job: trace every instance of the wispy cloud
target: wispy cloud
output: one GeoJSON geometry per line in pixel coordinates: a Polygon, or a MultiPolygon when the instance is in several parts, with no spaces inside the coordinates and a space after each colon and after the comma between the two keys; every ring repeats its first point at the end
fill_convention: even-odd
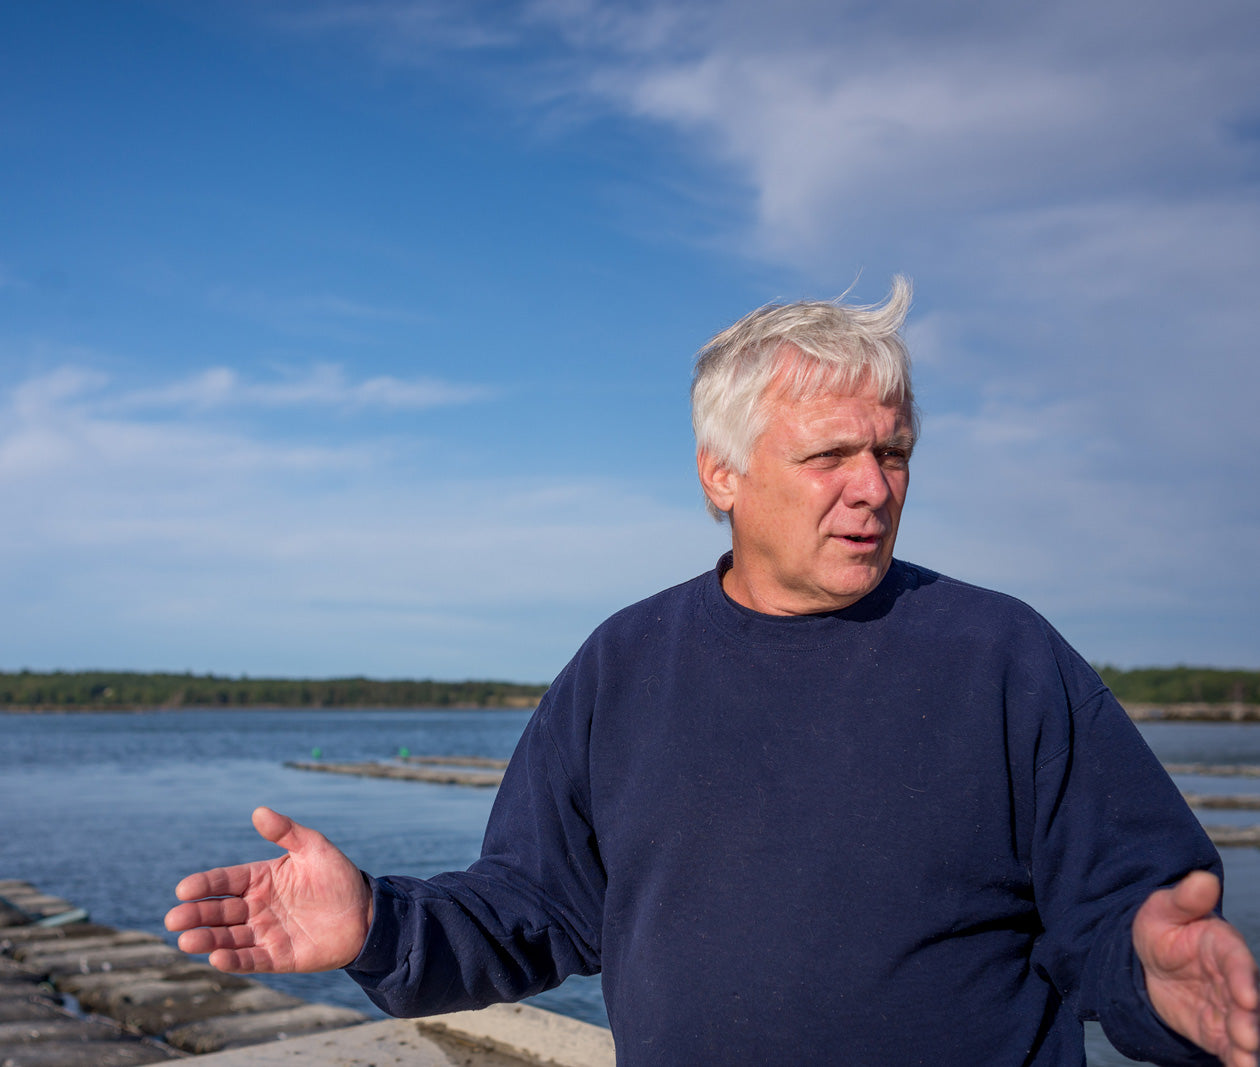
{"type": "Polygon", "coordinates": [[[303,337],[317,337],[354,341],[367,339],[384,327],[413,327],[426,319],[423,313],[330,293],[309,293],[287,294],[229,285],[217,285],[206,294],[206,302],[210,309],[266,326],[280,333],[303,337]]]}
{"type": "Polygon", "coordinates": [[[778,257],[817,253],[837,237],[906,218],[941,231],[958,215],[1141,191],[1173,194],[1245,172],[1256,148],[1236,128],[1257,115],[1252,63],[1259,32],[1249,4],[1234,0],[1201,9],[1161,0],[1153,4],[1108,3],[1105,17],[1075,1],[1021,9],[990,3],[951,5],[947,13],[914,1],[869,5],[797,2],[769,13],[756,3],[692,4],[687,19],[671,17],[666,5],[550,4],[533,7],[585,46],[596,26],[602,47],[591,51],[585,87],[619,109],[690,133],[693,145],[737,169],[755,192],[755,228],[762,248],[778,257]],[[665,23],[673,34],[667,48],[650,46],[665,23]]]}
{"type": "MultiPolygon", "coordinates": [[[[864,286],[898,269],[916,276],[920,303],[911,324],[928,416],[906,527],[906,551],[989,584],[1011,588],[1056,611],[1076,611],[1099,639],[1126,606],[1160,604],[1170,637],[1207,590],[1226,616],[1260,593],[1252,580],[1217,581],[1207,558],[1234,558],[1259,571],[1255,485],[1260,484],[1260,426],[1250,412],[1260,373],[1250,354],[1260,323],[1253,294],[1260,286],[1260,207],[1254,177],[1260,158],[1260,93],[1253,73],[1260,31],[1250,0],[1188,6],[1176,0],[1061,0],[1032,7],[980,0],[944,6],[911,0],[874,4],[828,0],[716,0],[680,5],[657,0],[528,0],[498,7],[493,48],[530,68],[509,105],[596,123],[609,115],[671,134],[667,143],[701,169],[709,197],[743,198],[743,225],[713,233],[713,242],[756,262],[788,267],[810,291],[843,289],[864,269],[864,286]],[[1207,463],[1197,443],[1224,425],[1231,444],[1207,463]],[[1187,563],[1187,540],[1204,545],[1201,564],[1187,563]]],[[[359,43],[392,63],[432,61],[423,26],[464,18],[460,5],[396,3],[358,8],[359,43]]],[[[463,50],[479,49],[475,35],[456,35],[463,50]]]]}
{"type": "Polygon", "coordinates": [[[101,372],[68,365],[17,383],[0,401],[0,491],[24,486],[36,494],[28,506],[38,511],[73,498],[81,502],[107,491],[116,500],[121,483],[137,494],[131,516],[150,513],[141,498],[147,493],[165,500],[186,496],[211,502],[224,494],[233,495],[241,479],[293,479],[342,485],[350,477],[365,478],[394,461],[398,444],[366,434],[343,446],[306,442],[293,434],[278,433],[270,417],[243,426],[221,424],[209,417],[221,412],[335,411],[344,414],[419,410],[483,400],[491,393],[478,387],[384,377],[351,380],[340,367],[318,366],[278,381],[255,381],[229,368],[214,368],[164,386],[123,389],[101,372]]]}
{"type": "MultiPolygon", "coordinates": [[[[1202,644],[1200,604],[1211,602],[1220,618],[1242,619],[1259,594],[1260,426],[1250,412],[1260,381],[1260,366],[1250,355],[1260,323],[1254,295],[1260,285],[1260,205],[1254,180],[1260,145],[1253,133],[1260,104],[1253,68],[1260,27],[1249,4],[1232,0],[1194,9],[1172,2],[1107,4],[1104,11],[1071,1],[1038,6],[791,3],[769,15],[754,4],[691,5],[667,48],[645,49],[622,22],[584,22],[593,5],[546,5],[559,28],[596,25],[603,35],[587,69],[587,89],[616,109],[685,134],[682,143],[749,191],[745,254],[794,266],[807,285],[846,284],[854,269],[876,263],[915,274],[924,306],[913,320],[928,419],[903,536],[906,554],[1025,596],[1070,625],[1084,648],[1121,647],[1126,624],[1136,632],[1124,652],[1202,644]],[[1161,620],[1162,635],[1131,626],[1143,609],[1161,620]],[[1228,447],[1217,452],[1213,427],[1227,427],[1228,447]]],[[[1219,636],[1215,654],[1239,663],[1248,659],[1246,630],[1219,636]]],[[[656,26],[660,5],[633,8],[644,26],[656,26]]]]}
{"type": "Polygon", "coordinates": [[[955,236],[974,221],[1001,215],[1018,228],[1023,213],[1073,205],[1103,209],[1136,195],[1156,204],[1211,197],[1254,174],[1260,106],[1253,73],[1260,32],[1250,0],[1221,0],[1191,8],[1176,0],[1111,0],[1103,10],[1079,0],[1016,8],[990,0],[940,6],[909,0],[873,5],[825,0],[789,0],[770,9],[756,0],[711,0],[682,6],[657,0],[533,0],[492,6],[397,0],[391,3],[318,5],[297,20],[308,30],[351,24],[365,47],[394,61],[426,63],[445,47],[506,50],[530,71],[512,87],[513,101],[582,113],[628,115],[679,134],[678,146],[750,195],[745,251],[826,273],[839,240],[855,251],[889,241],[917,260],[947,256],[955,236]]]}
{"type": "MultiPolygon", "coordinates": [[[[110,381],[100,374],[64,369],[17,384],[0,411],[0,545],[4,560],[0,581],[12,591],[34,581],[20,619],[11,613],[0,626],[6,661],[47,666],[123,662],[139,666],[188,666],[188,648],[212,649],[215,661],[197,660],[195,668],[314,675],[344,672],[424,673],[448,676],[551,677],[590,628],[612,609],[712,563],[716,536],[697,505],[679,510],[612,479],[502,478],[491,472],[451,478],[439,454],[369,431],[346,443],[301,444],[258,425],[150,417],[157,395],[133,409],[110,400],[110,381]],[[52,647],[67,658],[60,664],[42,659],[52,647]]],[[[164,398],[174,411],[183,401],[182,393],[164,398]]]]}
{"type": "MultiPolygon", "coordinates": [[[[259,438],[252,441],[226,430],[173,417],[154,421],[126,417],[126,409],[155,407],[160,399],[165,415],[189,398],[178,388],[171,397],[117,394],[110,390],[110,379],[101,373],[65,367],[16,385],[0,408],[0,488],[33,493],[28,507],[39,511],[110,492],[120,477],[136,491],[179,492],[255,472],[325,472],[350,468],[361,471],[370,466],[370,450],[362,447],[337,449],[259,438]]],[[[24,518],[14,528],[32,529],[24,518]]],[[[136,498],[137,514],[147,511],[136,498]]]]}
{"type": "MultiPolygon", "coordinates": [[[[918,283],[911,335],[926,415],[903,536],[904,554],[1026,596],[1092,650],[1134,663],[1204,648],[1212,661],[1255,662],[1254,602],[1260,597],[1260,90],[1253,0],[262,0],[232,8],[254,32],[299,43],[281,80],[306,79],[443,150],[442,113],[490,154],[525,138],[561,144],[575,182],[623,222],[605,248],[622,265],[660,263],[681,241],[697,263],[712,253],[751,301],[832,294],[860,278],[856,296],[872,299],[896,270],[918,283]],[[628,129],[636,153],[631,166],[582,168],[618,157],[628,129]]],[[[649,490],[547,474],[555,453],[517,433],[513,469],[526,469],[538,448],[537,476],[509,481],[464,455],[459,483],[441,469],[442,440],[408,435],[445,421],[435,413],[500,399],[479,384],[395,374],[400,344],[431,318],[391,303],[415,291],[415,275],[235,271],[229,256],[194,308],[235,330],[197,370],[143,372],[155,343],[124,320],[81,318],[74,337],[127,355],[20,354],[0,402],[0,514],[10,584],[48,570],[51,582],[86,591],[100,617],[159,641],[165,619],[188,636],[235,616],[228,601],[248,606],[244,633],[261,647],[271,634],[357,627],[408,663],[400,640],[441,641],[446,630],[486,633],[488,663],[512,643],[553,641],[557,657],[583,636],[568,602],[594,614],[709,565],[721,535],[696,510],[662,507],[649,490]],[[311,363],[263,362],[310,339],[311,363]],[[383,418],[392,411],[434,411],[430,420],[383,418]],[[511,642],[494,627],[519,611],[511,642]]],[[[521,187],[561,221],[556,246],[578,233],[550,185],[521,187]]],[[[35,588],[21,602],[60,635],[68,624],[35,588]]],[[[380,216],[346,220],[345,234],[379,233],[380,216]]],[[[229,669],[257,669],[245,636],[229,669]]],[[[360,167],[369,194],[403,195],[360,167]]],[[[536,245],[511,241],[522,276],[536,245]]],[[[536,385],[554,388],[553,367],[541,355],[536,385]]],[[[679,301],[710,300],[712,277],[679,301]]],[[[14,297],[15,276],[0,269],[0,296],[14,297]]],[[[28,254],[22,276],[38,277],[39,255],[28,254]]],[[[221,20],[204,5],[188,20],[221,20]]]]}
{"type": "Polygon", "coordinates": [[[378,376],[352,381],[341,366],[330,364],[320,364],[272,381],[250,380],[232,367],[212,367],[191,377],[162,386],[131,391],[114,397],[111,405],[120,410],[188,407],[198,409],[253,407],[262,408],[325,408],[351,412],[367,410],[416,410],[471,403],[491,398],[495,391],[483,386],[457,384],[424,378],[402,379],[391,376],[378,376]]]}
{"type": "Polygon", "coordinates": [[[1213,431],[1199,425],[1178,444],[1176,436],[1129,438],[1123,425],[1109,428],[1109,404],[1074,398],[1065,400],[1001,397],[971,413],[929,417],[922,450],[917,449],[911,491],[899,543],[900,554],[967,580],[1017,595],[1038,607],[1086,654],[1131,665],[1191,660],[1238,664],[1254,661],[1254,604],[1260,596],[1260,499],[1229,458],[1219,463],[1200,446],[1213,431]]]}
{"type": "Polygon", "coordinates": [[[272,25],[285,31],[313,34],[359,34],[383,54],[398,61],[418,62],[422,54],[430,55],[447,50],[498,48],[516,44],[518,40],[510,10],[486,0],[470,0],[456,5],[439,0],[318,0],[298,2],[276,2],[269,5],[265,17],[272,25]]]}

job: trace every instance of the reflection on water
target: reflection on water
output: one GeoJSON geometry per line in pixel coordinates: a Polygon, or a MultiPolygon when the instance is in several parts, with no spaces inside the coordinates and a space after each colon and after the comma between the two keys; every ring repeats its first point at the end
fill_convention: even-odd
{"type": "MultiPolygon", "coordinates": [[[[305,773],[282,767],[285,760],[309,759],[317,748],[328,761],[386,758],[405,748],[414,754],[509,756],[529,714],[517,711],[265,711],[201,711],[84,715],[0,715],[0,877],[22,878],[88,909],[100,923],[163,934],[161,917],[174,902],[173,885],[189,871],[273,855],[275,850],[255,835],[248,819],[253,808],[265,803],[321,830],[370,872],[425,875],[463,867],[475,859],[494,794],[492,790],[305,773]]],[[[1147,723],[1140,729],[1164,762],[1260,763],[1260,725],[1147,723]]],[[[1260,849],[1231,849],[1226,851],[1226,912],[1255,946],[1260,942],[1260,849]]],[[[276,976],[265,980],[298,996],[379,1014],[343,975],[276,976]]],[[[598,979],[573,979],[539,999],[540,1005],[606,1025],[598,979]]],[[[1181,788],[1202,793],[1260,792],[1260,779],[1179,778],[1181,788]]],[[[1092,1067],[1127,1064],[1091,1031],[1088,1050],[1092,1067]]],[[[1260,812],[1205,812],[1206,822],[1260,823],[1260,812]]]]}

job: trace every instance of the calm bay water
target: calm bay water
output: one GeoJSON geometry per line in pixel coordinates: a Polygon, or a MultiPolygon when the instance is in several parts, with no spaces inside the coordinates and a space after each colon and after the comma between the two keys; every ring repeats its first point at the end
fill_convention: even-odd
{"type": "MultiPolygon", "coordinates": [[[[273,856],[277,850],[254,833],[249,814],[264,803],[324,832],[362,868],[374,873],[425,876],[468,866],[477,856],[495,790],[319,774],[284,768],[283,761],[309,759],[317,747],[327,760],[362,760],[392,757],[403,747],[415,754],[509,756],[529,716],[521,711],[161,711],[140,714],[0,715],[0,877],[21,878],[87,909],[97,922],[169,936],[160,925],[180,878],[195,870],[273,856]]],[[[339,973],[267,977],[263,980],[296,996],[380,1015],[354,983],[339,973]]],[[[537,999],[539,1005],[606,1026],[599,979],[574,978],[537,999]]]]}
{"type": "MultiPolygon", "coordinates": [[[[97,922],[166,935],[160,924],[178,880],[193,870],[275,855],[249,825],[252,808],[265,803],[325,832],[364,870],[422,876],[464,867],[476,858],[494,790],[325,775],[286,769],[283,761],[309,758],[316,748],[329,760],[387,759],[404,747],[414,754],[509,756],[529,714],[512,711],[255,711],[69,715],[0,715],[0,878],[21,878],[87,909],[97,922]]],[[[1260,763],[1260,726],[1225,724],[1152,724],[1142,727],[1148,741],[1165,762],[1260,763]]],[[[1260,946],[1260,849],[1226,849],[1226,912],[1254,946],[1260,946]]],[[[340,974],[267,977],[270,984],[310,1000],[345,1005],[372,1015],[378,1014],[355,985],[340,974]]],[[[539,1005],[606,1026],[598,978],[572,980],[535,1000],[539,1005]]],[[[1180,783],[1197,792],[1260,792],[1260,779],[1197,779],[1180,783]]],[[[1128,1064],[1091,1031],[1090,1062],[1094,1067],[1128,1064]]],[[[1257,813],[1209,812],[1205,821],[1253,823],[1257,813]]]]}

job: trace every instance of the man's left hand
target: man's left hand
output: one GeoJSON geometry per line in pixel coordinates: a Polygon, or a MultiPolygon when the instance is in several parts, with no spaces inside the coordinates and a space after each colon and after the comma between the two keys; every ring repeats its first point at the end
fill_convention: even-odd
{"type": "Polygon", "coordinates": [[[1238,931],[1213,912],[1221,896],[1220,879],[1205,871],[1195,871],[1173,887],[1154,892],[1137,912],[1133,925],[1134,946],[1145,970],[1146,988],[1152,1003],[1167,1025],[1213,1054],[1228,1067],[1257,1067],[1260,1042],[1257,1009],[1260,997],[1256,962],[1238,931]]]}

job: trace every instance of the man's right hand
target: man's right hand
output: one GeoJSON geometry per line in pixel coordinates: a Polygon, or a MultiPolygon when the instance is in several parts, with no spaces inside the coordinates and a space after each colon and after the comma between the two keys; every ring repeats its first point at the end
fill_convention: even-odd
{"type": "Polygon", "coordinates": [[[287,851],[275,859],[209,870],[185,877],[174,891],[182,903],[167,913],[166,929],[180,932],[179,947],[190,954],[208,953],[211,965],[226,972],[309,972],[341,969],[355,960],[364,944],[372,917],[371,894],[358,868],[322,835],[264,806],[253,812],[253,825],[260,835],[287,851]]]}

